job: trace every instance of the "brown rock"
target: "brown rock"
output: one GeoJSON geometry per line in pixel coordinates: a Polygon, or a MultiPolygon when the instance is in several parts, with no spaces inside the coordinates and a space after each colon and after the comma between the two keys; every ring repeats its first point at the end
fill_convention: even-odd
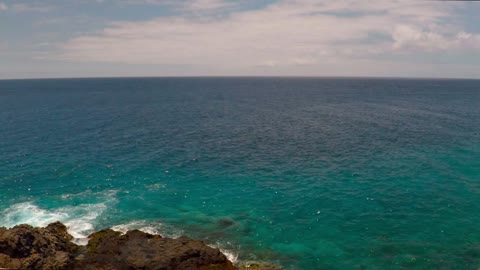
{"type": "Polygon", "coordinates": [[[21,265],[21,260],[19,259],[11,258],[10,256],[3,254],[0,253],[0,267],[8,269],[20,269],[21,265]]]}
{"type": "Polygon", "coordinates": [[[136,230],[130,231],[123,235],[117,232],[110,230],[103,230],[91,235],[83,259],[77,262],[74,269],[88,269],[131,270],[139,269],[148,270],[178,270],[182,269],[201,270],[233,270],[235,269],[231,262],[217,249],[211,248],[201,241],[194,240],[184,237],[176,239],[163,238],[157,235],[153,235],[136,230]]]}
{"type": "MultiPolygon", "coordinates": [[[[243,265],[238,269],[217,249],[210,247],[203,242],[185,237],[181,237],[177,239],[163,238],[158,235],[153,235],[136,230],[130,231],[123,235],[112,230],[102,230],[92,234],[87,247],[80,247],[71,242],[72,236],[68,234],[66,227],[60,221],[49,225],[45,228],[35,228],[28,225],[19,225],[9,229],[0,227],[0,269],[56,270],[190,270],[276,270],[281,269],[274,266],[252,263],[243,265]]],[[[224,226],[232,226],[231,221],[224,221],[224,226]]]]}
{"type": "Polygon", "coordinates": [[[49,270],[64,269],[69,265],[72,260],[72,255],[78,248],[75,244],[71,243],[72,237],[69,235],[65,226],[59,222],[49,224],[46,228],[34,228],[28,225],[18,225],[8,230],[4,228],[0,228],[0,268],[15,269],[36,269],[49,270]]]}

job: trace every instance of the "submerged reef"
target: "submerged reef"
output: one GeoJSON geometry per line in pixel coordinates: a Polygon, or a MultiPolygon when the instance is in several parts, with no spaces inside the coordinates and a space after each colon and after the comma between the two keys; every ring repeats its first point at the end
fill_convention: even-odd
{"type": "Polygon", "coordinates": [[[185,269],[194,270],[279,270],[276,266],[253,263],[247,263],[235,265],[218,249],[210,247],[205,242],[184,237],[173,239],[147,233],[137,230],[131,230],[124,234],[109,229],[101,230],[90,235],[88,244],[84,246],[77,245],[72,242],[73,238],[67,231],[67,227],[58,221],[43,228],[33,227],[29,225],[19,225],[9,229],[0,226],[0,269],[20,269],[61,270],[65,269],[104,270],[181,270],[185,269]]]}

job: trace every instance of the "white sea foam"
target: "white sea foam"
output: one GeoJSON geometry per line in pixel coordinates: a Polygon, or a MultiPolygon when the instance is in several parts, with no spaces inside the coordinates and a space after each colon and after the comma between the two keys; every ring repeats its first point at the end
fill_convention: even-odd
{"type": "Polygon", "coordinates": [[[44,227],[53,222],[60,221],[66,225],[69,233],[74,237],[74,241],[78,244],[87,244],[87,235],[93,231],[94,227],[93,223],[95,219],[105,211],[107,207],[104,203],[90,204],[83,204],[76,206],[68,206],[50,210],[43,209],[31,202],[25,202],[23,203],[15,204],[4,210],[0,218],[0,225],[7,227],[12,227],[19,224],[28,224],[34,226],[44,227]]]}
{"type": "Polygon", "coordinates": [[[236,264],[238,261],[238,255],[237,253],[227,249],[218,244],[216,245],[208,245],[213,248],[218,248],[227,258],[230,261],[234,264],[236,264]]]}
{"type": "Polygon", "coordinates": [[[157,235],[162,235],[160,232],[160,228],[162,224],[153,225],[149,225],[144,221],[136,221],[125,224],[122,224],[111,227],[112,230],[120,232],[124,234],[128,231],[136,229],[142,231],[146,233],[157,235]]]}
{"type": "Polygon", "coordinates": [[[124,234],[128,231],[136,229],[150,234],[164,236],[162,237],[176,238],[180,237],[182,234],[181,230],[175,229],[160,223],[155,223],[149,222],[142,220],[138,220],[140,221],[135,221],[124,224],[122,224],[111,227],[112,230],[118,231],[124,234]]]}
{"type": "Polygon", "coordinates": [[[162,189],[166,187],[166,184],[160,183],[154,183],[156,184],[145,185],[145,189],[146,187],[149,190],[153,190],[151,191],[155,190],[162,189]]]}
{"type": "Polygon", "coordinates": [[[34,226],[45,226],[51,223],[59,220],[63,220],[67,218],[67,214],[58,212],[50,212],[46,210],[42,209],[30,202],[25,202],[23,203],[15,204],[4,210],[1,218],[3,226],[12,227],[16,225],[25,223],[34,226]]]}
{"type": "Polygon", "coordinates": [[[226,249],[220,248],[219,249],[227,258],[230,261],[234,264],[236,264],[238,261],[238,254],[226,249]]]}
{"type": "MultiPolygon", "coordinates": [[[[107,200],[101,203],[87,204],[82,204],[74,206],[67,206],[54,209],[44,209],[36,205],[32,202],[25,202],[12,205],[0,213],[0,226],[4,226],[8,228],[21,224],[27,224],[38,227],[44,227],[53,222],[59,221],[65,224],[69,233],[74,237],[74,243],[85,246],[88,242],[88,235],[93,232],[95,228],[94,224],[96,219],[107,210],[107,203],[114,198],[115,193],[107,194],[107,200]]],[[[140,220],[114,226],[110,229],[124,233],[130,230],[137,229],[144,232],[171,238],[177,238],[183,235],[183,231],[177,229],[160,223],[154,223],[140,220]]],[[[238,255],[219,244],[210,246],[214,248],[218,248],[231,262],[236,263],[238,259],[238,255]]],[[[76,195],[68,195],[67,198],[76,195]]]]}

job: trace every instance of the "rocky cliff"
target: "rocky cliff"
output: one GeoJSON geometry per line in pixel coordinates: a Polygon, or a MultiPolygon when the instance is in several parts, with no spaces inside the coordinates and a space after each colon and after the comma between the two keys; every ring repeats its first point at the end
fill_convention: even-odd
{"type": "Polygon", "coordinates": [[[236,267],[218,250],[207,245],[203,242],[185,237],[181,237],[176,239],[164,238],[158,235],[153,235],[136,230],[129,231],[125,235],[109,229],[99,231],[89,236],[88,246],[79,246],[71,242],[72,236],[68,234],[66,226],[59,222],[51,224],[44,228],[38,228],[27,225],[19,225],[9,229],[0,227],[0,269],[57,270],[75,270],[79,269],[86,270],[178,270],[182,269],[197,270],[234,270],[238,269],[273,270],[277,267],[255,264],[246,264],[236,267]]]}

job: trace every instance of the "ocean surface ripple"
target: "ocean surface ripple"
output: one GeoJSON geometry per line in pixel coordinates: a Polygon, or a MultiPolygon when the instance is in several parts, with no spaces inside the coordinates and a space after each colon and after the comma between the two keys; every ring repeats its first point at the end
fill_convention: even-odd
{"type": "Polygon", "coordinates": [[[172,237],[183,235],[200,238],[230,253],[232,259],[274,262],[293,269],[479,269],[480,262],[480,80],[456,80],[267,78],[132,78],[118,79],[0,80],[0,225],[9,227],[22,223],[42,226],[56,220],[64,222],[79,243],[84,243],[87,235],[94,230],[110,227],[122,231],[135,228],[172,237]]]}

